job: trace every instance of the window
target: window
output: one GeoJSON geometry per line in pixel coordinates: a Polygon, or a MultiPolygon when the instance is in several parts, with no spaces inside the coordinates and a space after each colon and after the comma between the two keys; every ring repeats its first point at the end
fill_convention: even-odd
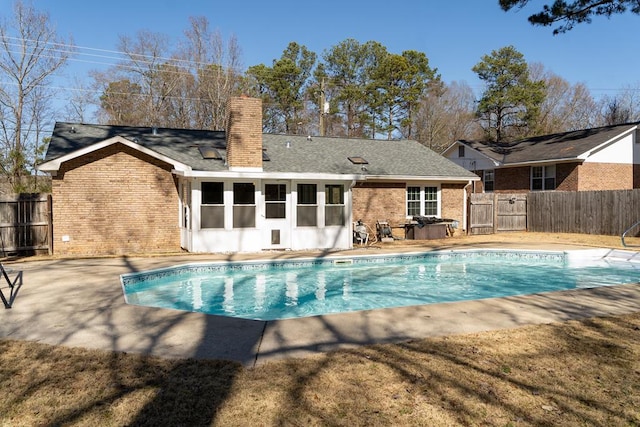
{"type": "Polygon", "coordinates": [[[233,183],[233,228],[248,228],[255,227],[255,187],[253,183],[233,183]]]}
{"type": "Polygon", "coordinates": [[[345,225],[344,210],[344,185],[325,185],[325,225],[334,225],[343,226],[345,225]]]}
{"type": "Polygon", "coordinates": [[[407,216],[438,216],[439,196],[438,186],[428,186],[422,187],[412,186],[407,188],[407,216]]]}
{"type": "Polygon", "coordinates": [[[316,184],[297,184],[297,226],[301,227],[304,226],[317,226],[317,188],[316,184]]]}
{"type": "Polygon", "coordinates": [[[484,190],[486,192],[493,192],[494,190],[494,170],[485,170],[483,174],[483,178],[484,190]]]}
{"type": "Polygon", "coordinates": [[[286,218],[286,184],[265,184],[265,217],[271,219],[277,219],[286,218]]]}
{"type": "Polygon", "coordinates": [[[425,197],[424,212],[424,216],[437,216],[438,210],[438,191],[437,187],[425,187],[424,191],[425,197]]]}
{"type": "Polygon", "coordinates": [[[461,145],[459,145],[458,148],[458,158],[464,158],[465,156],[465,146],[461,145]]]}
{"type": "Polygon", "coordinates": [[[555,178],[555,174],[556,170],[555,165],[549,165],[545,166],[537,166],[531,167],[531,191],[544,190],[555,190],[556,186],[555,178]]]}
{"type": "Polygon", "coordinates": [[[222,182],[203,182],[201,188],[201,228],[224,228],[224,186],[222,182]]]}
{"type": "Polygon", "coordinates": [[[420,187],[407,187],[407,210],[408,216],[421,216],[420,205],[421,207],[420,198],[420,187]]]}

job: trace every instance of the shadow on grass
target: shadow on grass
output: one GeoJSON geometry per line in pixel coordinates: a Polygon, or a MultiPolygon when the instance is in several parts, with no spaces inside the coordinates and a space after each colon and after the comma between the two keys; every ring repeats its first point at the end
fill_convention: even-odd
{"type": "MultiPolygon", "coordinates": [[[[151,367],[141,359],[133,368],[123,366],[120,350],[122,346],[122,324],[117,307],[122,306],[122,294],[112,272],[101,272],[101,260],[86,260],[75,263],[55,260],[45,267],[55,272],[57,266],[63,266],[78,286],[99,283],[106,288],[95,288],[91,309],[85,309],[70,286],[68,295],[49,294],[56,297],[51,303],[69,307],[69,322],[78,324],[77,329],[70,329],[59,340],[60,344],[73,343],[74,336],[82,332],[85,326],[99,332],[101,339],[110,341],[110,347],[115,351],[109,362],[111,377],[104,393],[48,421],[53,425],[81,422],[86,415],[117,403],[125,397],[148,392],[151,396],[134,415],[131,425],[207,425],[214,422],[223,404],[228,401],[242,367],[239,363],[216,360],[165,360],[159,368],[151,367]],[[85,275],[77,277],[80,271],[85,275]]],[[[341,414],[331,414],[308,399],[309,388],[317,378],[334,369],[337,364],[375,363],[393,370],[403,383],[409,384],[413,395],[420,394],[426,399],[439,399],[455,416],[456,422],[464,424],[475,414],[476,408],[464,404],[464,396],[468,395],[485,405],[498,405],[516,419],[524,418],[535,424],[544,425],[544,414],[532,418],[526,409],[513,404],[499,404],[493,382],[499,381],[524,392],[549,394],[556,407],[566,408],[563,399],[572,399],[581,404],[589,403],[598,410],[606,410],[599,401],[578,394],[564,395],[555,391],[552,383],[538,384],[531,380],[514,378],[505,374],[503,363],[487,367],[471,356],[466,348],[410,342],[396,345],[355,348],[307,362],[303,370],[295,367],[304,362],[292,360],[284,363],[283,376],[290,375],[295,378],[294,385],[286,390],[288,398],[278,403],[301,424],[310,415],[331,425],[343,424],[341,414]],[[432,366],[434,360],[475,373],[483,378],[475,382],[447,374],[444,365],[432,366]],[[454,389],[455,395],[447,394],[454,389]]],[[[177,313],[171,317],[155,317],[157,311],[140,309],[133,324],[125,326],[140,329],[139,335],[144,341],[144,353],[152,354],[178,331],[175,327],[184,325],[191,313],[177,313]]],[[[330,338],[319,345],[315,343],[296,347],[283,341],[283,347],[274,351],[275,355],[285,355],[298,350],[317,352],[320,347],[346,344],[361,345],[376,342],[373,324],[364,324],[358,339],[346,334],[332,323],[325,320],[323,329],[330,338]]],[[[201,339],[193,353],[194,357],[206,359],[211,357],[213,351],[229,341],[218,342],[222,319],[206,315],[200,335],[201,339]]],[[[255,357],[255,349],[260,343],[264,327],[255,337],[251,337],[242,351],[243,363],[255,357]]],[[[130,258],[122,256],[117,267],[119,274],[139,271],[139,264],[130,258]]],[[[566,304],[549,299],[540,305],[556,311],[569,310],[571,315],[580,313],[581,307],[567,308],[566,304]]],[[[28,321],[37,324],[40,317],[48,318],[48,308],[39,307],[30,312],[28,321]]],[[[361,420],[376,423],[375,412],[362,414],[361,420]]],[[[537,352],[539,357],[555,355],[556,349],[548,349],[547,353],[537,352]]],[[[277,424],[286,424],[290,421],[283,416],[277,424]]],[[[511,370],[520,363],[508,361],[511,370]]],[[[592,347],[603,348],[596,340],[592,347]]],[[[276,257],[292,257],[284,252],[276,257]]],[[[30,386],[36,389],[43,384],[35,383],[30,386]]],[[[157,259],[157,266],[163,265],[162,259],[157,259]]],[[[79,360],[78,372],[84,368],[79,360]]],[[[329,251],[317,255],[323,258],[329,251]]]]}
{"type": "Polygon", "coordinates": [[[277,420],[276,425],[314,420],[324,425],[410,425],[436,423],[462,425],[634,425],[640,420],[634,403],[640,390],[634,376],[638,374],[637,341],[640,319],[636,318],[635,323],[620,318],[605,318],[528,328],[527,337],[531,339],[518,347],[517,338],[509,338],[510,331],[503,331],[484,337],[450,337],[345,349],[306,362],[301,370],[301,361],[289,360],[278,366],[282,373],[291,372],[295,376],[279,409],[287,417],[277,420]],[[331,406],[318,402],[317,396],[325,384],[333,384],[331,406]]]}

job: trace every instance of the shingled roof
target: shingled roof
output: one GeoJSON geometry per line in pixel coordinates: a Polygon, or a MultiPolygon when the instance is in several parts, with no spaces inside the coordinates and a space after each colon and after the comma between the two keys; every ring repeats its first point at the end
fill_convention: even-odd
{"type": "Polygon", "coordinates": [[[550,160],[563,160],[578,159],[590,151],[633,130],[637,129],[639,122],[608,126],[567,132],[528,138],[509,143],[501,144],[462,140],[458,141],[505,165],[550,160]]]}
{"type": "MultiPolygon", "coordinates": [[[[477,176],[413,140],[383,140],[263,134],[263,172],[290,173],[348,174],[352,175],[438,178],[477,179],[477,176]],[[363,157],[365,164],[350,161],[348,157],[363,157]]],[[[114,137],[121,137],[131,142],[189,167],[194,171],[215,172],[229,171],[224,160],[226,156],[226,139],[224,131],[196,130],[99,125],[57,122],[45,158],[46,163],[114,137]],[[214,148],[221,154],[222,160],[204,159],[198,147],[214,148]]]]}

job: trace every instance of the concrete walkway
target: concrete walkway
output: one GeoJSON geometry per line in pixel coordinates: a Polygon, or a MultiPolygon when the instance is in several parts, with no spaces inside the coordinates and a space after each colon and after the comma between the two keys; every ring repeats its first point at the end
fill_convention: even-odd
{"type": "MultiPolygon", "coordinates": [[[[550,293],[538,295],[408,307],[267,322],[236,319],[163,309],[125,305],[119,277],[122,274],[187,263],[227,259],[239,260],[244,256],[215,256],[181,255],[143,258],[47,259],[5,264],[16,272],[22,270],[23,284],[14,296],[13,308],[0,311],[0,338],[37,341],[50,344],[140,353],[173,358],[209,358],[235,360],[246,366],[253,366],[272,360],[289,357],[303,357],[348,346],[396,342],[442,335],[469,333],[596,316],[616,315],[640,311],[640,284],[550,293]]],[[[272,253],[259,256],[275,258],[320,255],[316,254],[272,253]]],[[[413,248],[393,248],[392,252],[420,250],[413,248]]],[[[560,245],[546,245],[545,249],[568,249],[560,245]]],[[[6,296],[10,290],[3,284],[1,288],[6,296]]]]}

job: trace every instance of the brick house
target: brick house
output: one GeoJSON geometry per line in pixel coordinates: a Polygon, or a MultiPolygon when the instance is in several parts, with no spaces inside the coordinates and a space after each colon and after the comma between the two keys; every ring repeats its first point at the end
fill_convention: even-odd
{"type": "Polygon", "coordinates": [[[442,155],[468,170],[475,172],[482,180],[475,185],[474,192],[524,192],[544,190],[573,191],[618,190],[640,188],[640,152],[639,123],[630,123],[541,136],[503,144],[486,143],[460,140],[448,147],[442,155]]]}
{"type": "Polygon", "coordinates": [[[404,231],[403,224],[414,215],[457,219],[464,229],[466,222],[466,186],[477,180],[477,176],[416,142],[408,140],[394,141],[262,134],[262,105],[259,99],[241,97],[230,99],[227,131],[213,131],[56,123],[44,162],[38,169],[52,174],[53,224],[53,249],[56,254],[96,255],[186,251],[195,252],[249,252],[274,249],[314,249],[351,248],[353,244],[353,221],[360,220],[374,228],[377,220],[388,220],[395,234],[404,231]]]}

